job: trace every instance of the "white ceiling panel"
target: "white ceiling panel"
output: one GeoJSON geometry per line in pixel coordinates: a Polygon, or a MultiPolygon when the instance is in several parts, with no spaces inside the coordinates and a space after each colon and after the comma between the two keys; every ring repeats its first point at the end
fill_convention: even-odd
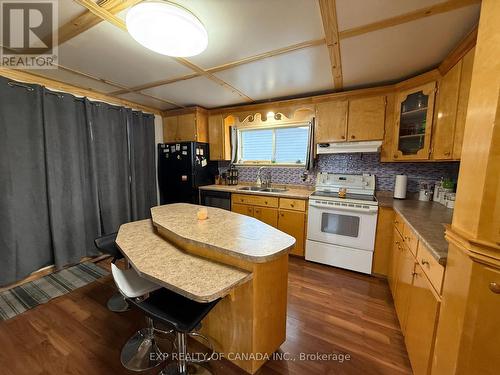
{"type": "Polygon", "coordinates": [[[128,100],[147,106],[163,110],[166,110],[176,108],[175,106],[153,98],[136,93],[128,93],[117,96],[120,98],[128,100]]]}
{"type": "Polygon", "coordinates": [[[356,27],[387,19],[446,1],[447,0],[358,0],[336,0],[338,25],[339,31],[342,31],[356,27]]]}
{"type": "Polygon", "coordinates": [[[259,100],[296,95],[299,94],[333,89],[333,85],[329,55],[326,45],[321,45],[300,50],[250,63],[216,73],[217,76],[255,100],[259,100]]]}
{"type": "MultiPolygon", "coordinates": [[[[87,9],[78,4],[74,1],[70,0],[61,0],[57,2],[57,6],[59,27],[63,26],[63,25],[87,11],[87,9]]],[[[97,0],[92,0],[95,2],[97,0]]]]}
{"type": "Polygon", "coordinates": [[[446,56],[472,28],[478,20],[479,10],[479,4],[444,13],[347,39],[343,39],[340,44],[341,48],[342,66],[344,87],[350,88],[397,80],[429,69],[439,64],[446,56]]]}
{"type": "Polygon", "coordinates": [[[116,87],[93,79],[92,79],[73,73],[60,69],[48,69],[46,70],[39,70],[35,71],[35,74],[39,74],[46,77],[86,89],[89,89],[107,93],[120,89],[116,87]]]}
{"type": "Polygon", "coordinates": [[[164,79],[168,79],[192,73],[192,71],[176,62],[172,58],[155,53],[138,44],[128,33],[107,22],[103,22],[70,40],[59,47],[60,64],[79,71],[129,87],[164,79]]]}
{"type": "Polygon", "coordinates": [[[187,80],[185,80],[145,90],[143,92],[162,99],[170,100],[185,106],[198,105],[209,108],[234,104],[245,101],[240,96],[210,80],[204,77],[197,77],[187,80]]]}
{"type": "Polygon", "coordinates": [[[173,2],[180,4],[193,12],[205,26],[208,32],[209,40],[208,48],[201,54],[189,59],[203,68],[210,68],[251,56],[309,40],[324,38],[324,34],[318,2],[314,0],[177,0],[173,2]]]}

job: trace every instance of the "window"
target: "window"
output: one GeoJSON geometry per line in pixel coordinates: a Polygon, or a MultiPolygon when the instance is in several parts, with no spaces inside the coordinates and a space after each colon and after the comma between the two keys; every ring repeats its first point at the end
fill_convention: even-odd
{"type": "Polygon", "coordinates": [[[307,157],[309,141],[309,125],[299,125],[301,126],[268,128],[262,129],[242,129],[238,130],[238,163],[261,164],[285,164],[304,165],[307,157]]]}

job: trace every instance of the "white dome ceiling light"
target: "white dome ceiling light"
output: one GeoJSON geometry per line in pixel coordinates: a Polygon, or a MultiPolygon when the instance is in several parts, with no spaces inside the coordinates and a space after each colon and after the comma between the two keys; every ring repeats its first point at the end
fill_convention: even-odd
{"type": "Polygon", "coordinates": [[[138,43],[151,50],[164,55],[178,57],[186,57],[198,55],[206,49],[208,45],[208,35],[206,29],[197,17],[193,13],[182,7],[166,1],[146,1],[133,6],[128,12],[126,18],[126,23],[127,29],[130,34],[138,43]]]}

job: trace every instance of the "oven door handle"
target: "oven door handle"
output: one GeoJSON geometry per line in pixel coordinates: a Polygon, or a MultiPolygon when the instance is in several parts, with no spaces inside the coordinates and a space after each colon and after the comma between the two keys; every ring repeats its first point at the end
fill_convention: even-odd
{"type": "Polygon", "coordinates": [[[340,206],[333,206],[320,204],[310,203],[308,204],[312,207],[315,207],[321,209],[337,210],[338,211],[352,212],[370,214],[375,214],[379,211],[377,206],[370,207],[368,210],[363,208],[350,207],[340,206]]]}

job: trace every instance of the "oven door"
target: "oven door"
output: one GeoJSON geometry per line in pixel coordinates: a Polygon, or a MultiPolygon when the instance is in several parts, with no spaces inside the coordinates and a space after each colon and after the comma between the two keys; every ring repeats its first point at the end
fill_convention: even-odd
{"type": "Polygon", "coordinates": [[[308,240],[316,241],[358,249],[373,251],[374,247],[377,219],[378,207],[372,206],[368,209],[352,207],[335,207],[326,203],[316,203],[311,200],[309,204],[308,223],[308,240]]]}

